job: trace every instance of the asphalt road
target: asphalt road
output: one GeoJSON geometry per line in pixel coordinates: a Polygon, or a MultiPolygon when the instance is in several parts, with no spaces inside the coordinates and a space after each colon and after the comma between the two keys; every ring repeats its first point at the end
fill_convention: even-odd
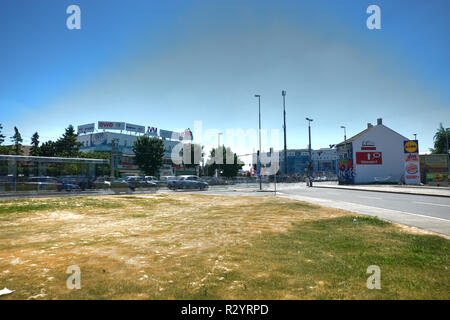
{"type": "Polygon", "coordinates": [[[416,195],[389,193],[361,191],[316,188],[311,188],[285,189],[281,192],[285,194],[299,194],[311,197],[338,201],[342,201],[374,207],[401,211],[450,220],[450,198],[416,195]]]}

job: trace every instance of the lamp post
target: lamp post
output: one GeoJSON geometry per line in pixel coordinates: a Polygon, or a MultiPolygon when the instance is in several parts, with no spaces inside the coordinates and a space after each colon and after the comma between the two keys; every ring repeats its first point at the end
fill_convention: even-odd
{"type": "MultiPolygon", "coordinates": [[[[446,128],[445,130],[446,138],[446,151],[447,165],[447,169],[449,173],[450,171],[450,165],[449,152],[448,135],[448,130],[450,130],[450,128],[446,128]]],[[[448,176],[448,173],[447,174],[448,176]]]]}
{"type": "Polygon", "coordinates": [[[261,190],[262,190],[261,171],[260,155],[261,151],[261,106],[260,100],[261,96],[256,94],[254,95],[257,99],[258,97],[259,123],[259,148],[257,158],[257,167],[259,178],[260,191],[261,190]]]}
{"type": "Polygon", "coordinates": [[[416,133],[412,134],[414,135],[414,140],[417,140],[417,134],[416,133]]]}
{"type": "Polygon", "coordinates": [[[220,135],[224,134],[221,132],[219,132],[218,135],[218,150],[220,147],[220,135]]]}
{"type": "MultiPolygon", "coordinates": [[[[311,141],[311,128],[310,123],[314,120],[307,117],[306,119],[308,122],[309,140],[309,161],[308,172],[309,180],[311,176],[312,158],[311,141]]],[[[309,182],[310,186],[312,186],[312,182],[310,180],[309,182]]]]}
{"type": "Polygon", "coordinates": [[[285,105],[285,101],[286,91],[284,90],[282,91],[283,103],[283,119],[284,123],[283,127],[284,133],[284,172],[286,176],[288,174],[287,165],[287,150],[286,131],[286,118],[285,105]]]}

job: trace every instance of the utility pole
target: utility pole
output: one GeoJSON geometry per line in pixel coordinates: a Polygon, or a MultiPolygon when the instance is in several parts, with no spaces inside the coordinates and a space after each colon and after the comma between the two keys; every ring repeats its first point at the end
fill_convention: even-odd
{"type": "Polygon", "coordinates": [[[286,118],[285,105],[285,101],[286,91],[284,90],[282,91],[283,101],[283,117],[284,123],[283,127],[284,131],[284,172],[286,176],[288,174],[287,165],[287,148],[286,129],[286,118]]]}
{"type": "Polygon", "coordinates": [[[112,139],[111,141],[111,145],[110,162],[110,177],[112,181],[114,179],[115,155],[115,139],[112,139]]]}
{"type": "Polygon", "coordinates": [[[257,158],[257,165],[259,178],[259,182],[260,190],[262,190],[261,171],[260,155],[261,151],[261,106],[260,100],[261,96],[260,95],[256,95],[254,96],[258,98],[259,114],[259,148],[257,158]]]}
{"type": "Polygon", "coordinates": [[[308,122],[309,140],[309,167],[308,165],[309,184],[310,188],[312,185],[312,181],[310,180],[311,176],[312,162],[312,157],[311,140],[311,128],[310,124],[313,119],[307,118],[306,119],[308,122]]]}
{"type": "Polygon", "coordinates": [[[111,179],[114,179],[115,174],[116,156],[116,145],[117,139],[112,139],[111,142],[111,146],[110,165],[110,175],[111,179]]]}

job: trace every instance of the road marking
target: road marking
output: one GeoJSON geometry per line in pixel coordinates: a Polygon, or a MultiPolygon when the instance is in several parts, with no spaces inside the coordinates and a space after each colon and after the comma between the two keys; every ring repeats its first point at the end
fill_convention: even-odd
{"type": "Polygon", "coordinates": [[[424,204],[437,206],[450,207],[450,205],[440,204],[431,203],[425,202],[418,202],[414,201],[414,203],[420,204],[424,204]]]}
{"type": "Polygon", "coordinates": [[[357,196],[355,197],[360,198],[371,199],[382,200],[382,198],[375,197],[365,196],[357,196]]]}
{"type": "MultiPolygon", "coordinates": [[[[359,206],[364,208],[380,209],[386,211],[395,213],[399,213],[426,218],[439,220],[443,221],[450,222],[450,219],[440,218],[438,217],[425,215],[397,210],[365,205],[363,205],[356,203],[338,200],[334,200],[319,198],[303,196],[298,195],[279,192],[281,196],[287,197],[288,198],[293,197],[293,198],[297,197],[296,201],[297,200],[309,202],[315,204],[321,205],[327,207],[332,207],[337,208],[343,210],[356,212],[366,214],[359,211],[356,211],[351,209],[334,206],[328,204],[335,204],[339,202],[345,204],[350,204],[354,206],[359,206]]],[[[402,223],[401,221],[396,223],[402,223]]]]}

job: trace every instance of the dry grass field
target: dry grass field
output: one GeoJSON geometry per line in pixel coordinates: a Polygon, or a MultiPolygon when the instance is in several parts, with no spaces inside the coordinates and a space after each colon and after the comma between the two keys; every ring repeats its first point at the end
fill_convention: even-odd
{"type": "Polygon", "coordinates": [[[0,290],[5,287],[16,291],[0,299],[450,299],[449,249],[450,241],[440,236],[418,233],[380,220],[291,200],[273,197],[216,196],[184,193],[146,195],[6,200],[0,201],[0,290]],[[366,268],[372,264],[381,267],[381,290],[368,290],[366,268]],[[75,264],[81,269],[81,289],[68,290],[66,268],[75,264]]]}

